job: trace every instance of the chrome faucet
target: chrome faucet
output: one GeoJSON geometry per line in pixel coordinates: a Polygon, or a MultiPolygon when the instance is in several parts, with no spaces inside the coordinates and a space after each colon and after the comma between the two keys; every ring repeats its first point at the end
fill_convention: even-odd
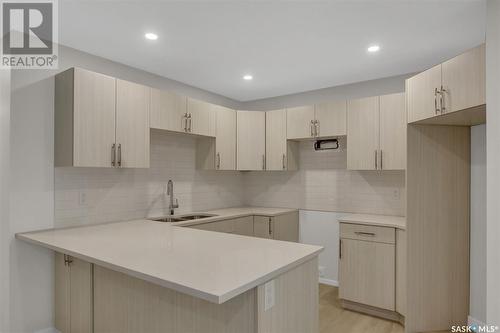
{"type": "Polygon", "coordinates": [[[171,180],[169,180],[167,184],[167,187],[166,194],[170,196],[169,200],[169,207],[170,215],[174,215],[174,209],[179,207],[178,201],[179,200],[175,199],[175,205],[174,202],[173,181],[171,180]]]}

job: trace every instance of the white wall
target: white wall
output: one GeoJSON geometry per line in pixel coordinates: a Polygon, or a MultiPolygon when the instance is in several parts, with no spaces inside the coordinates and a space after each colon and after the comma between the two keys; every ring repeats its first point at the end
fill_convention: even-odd
{"type": "Polygon", "coordinates": [[[324,251],[319,255],[320,281],[327,284],[338,286],[338,267],[339,245],[339,224],[338,219],[346,213],[324,212],[318,211],[300,210],[300,243],[324,246],[324,251]]]}
{"type": "Polygon", "coordinates": [[[9,327],[10,308],[9,305],[9,260],[9,240],[10,236],[9,213],[9,195],[10,143],[10,70],[0,69],[0,332],[7,332],[9,327]]]}
{"type": "Polygon", "coordinates": [[[487,77],[486,88],[487,110],[487,228],[486,238],[487,254],[487,317],[487,323],[500,325],[500,224],[500,154],[499,150],[500,144],[500,26],[500,0],[488,0],[487,7],[486,59],[486,73],[487,77]]]}
{"type": "Polygon", "coordinates": [[[486,238],[486,189],[487,185],[486,178],[486,125],[480,125],[471,127],[471,214],[470,221],[471,222],[470,239],[470,311],[469,315],[477,321],[486,323],[486,301],[487,297],[486,288],[486,247],[484,242],[486,238]]]}

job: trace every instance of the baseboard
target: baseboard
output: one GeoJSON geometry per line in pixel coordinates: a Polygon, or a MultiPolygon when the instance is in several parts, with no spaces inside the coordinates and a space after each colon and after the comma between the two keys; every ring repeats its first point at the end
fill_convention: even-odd
{"type": "Polygon", "coordinates": [[[327,285],[332,286],[338,287],[339,285],[338,281],[319,277],[319,283],[327,285]]]}
{"type": "Polygon", "coordinates": [[[35,331],[34,333],[61,333],[61,332],[57,330],[57,329],[53,327],[48,327],[50,328],[47,328],[35,331]]]}
{"type": "Polygon", "coordinates": [[[468,326],[474,326],[478,327],[481,326],[485,327],[486,325],[486,324],[470,316],[468,316],[468,326]]]}
{"type": "Polygon", "coordinates": [[[379,308],[342,299],[340,299],[340,303],[343,308],[353,311],[366,314],[373,316],[382,318],[398,322],[404,325],[405,321],[405,317],[402,315],[394,311],[379,308]]]}

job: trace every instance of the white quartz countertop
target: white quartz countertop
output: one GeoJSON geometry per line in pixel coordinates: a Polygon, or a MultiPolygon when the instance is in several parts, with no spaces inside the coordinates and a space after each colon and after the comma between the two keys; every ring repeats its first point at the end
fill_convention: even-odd
{"type": "MultiPolygon", "coordinates": [[[[233,219],[241,217],[252,216],[270,216],[272,217],[295,212],[298,212],[298,209],[288,208],[281,208],[259,207],[238,207],[236,208],[226,208],[207,211],[204,211],[200,213],[212,214],[215,216],[188,221],[177,222],[173,222],[172,225],[177,226],[186,226],[207,223],[214,222],[222,220],[233,219]]],[[[185,214],[173,215],[176,216],[181,216],[185,214]]]]}
{"type": "MultiPolygon", "coordinates": [[[[172,224],[145,220],[131,221],[62,229],[55,229],[17,234],[16,238],[32,243],[120,272],[184,293],[216,303],[222,303],[279,275],[317,256],[324,249],[319,246],[308,245],[179,227],[172,224]]],[[[234,216],[239,214],[248,215],[246,209],[234,209],[234,216]]],[[[279,210],[266,209],[264,215],[280,214],[279,210]]],[[[255,210],[250,209],[253,215],[258,215],[255,210]]]]}
{"type": "Polygon", "coordinates": [[[370,214],[348,214],[339,219],[340,222],[347,223],[352,223],[377,226],[392,227],[399,229],[406,230],[406,218],[401,216],[380,215],[370,214]]]}

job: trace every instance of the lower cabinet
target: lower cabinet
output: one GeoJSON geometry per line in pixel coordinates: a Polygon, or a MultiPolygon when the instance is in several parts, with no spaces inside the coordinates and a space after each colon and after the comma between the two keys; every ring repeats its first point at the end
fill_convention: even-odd
{"type": "Polygon", "coordinates": [[[93,267],[90,263],[59,253],[55,253],[55,325],[57,330],[63,333],[93,333],[93,300],[92,296],[93,286],[93,267]]]}
{"type": "Polygon", "coordinates": [[[240,235],[250,236],[295,242],[299,242],[299,224],[298,211],[273,217],[267,216],[250,216],[239,218],[194,225],[188,227],[195,229],[228,233],[232,233],[240,235]]]}
{"type": "Polygon", "coordinates": [[[406,261],[405,250],[406,246],[404,231],[391,227],[383,227],[350,223],[340,223],[339,273],[339,296],[345,307],[395,320],[401,320],[401,315],[405,314],[406,292],[405,284],[406,268],[406,261]]]}
{"type": "Polygon", "coordinates": [[[280,215],[274,217],[262,216],[254,216],[254,236],[256,237],[287,241],[295,242],[299,242],[299,224],[298,211],[286,214],[280,215]]]}

